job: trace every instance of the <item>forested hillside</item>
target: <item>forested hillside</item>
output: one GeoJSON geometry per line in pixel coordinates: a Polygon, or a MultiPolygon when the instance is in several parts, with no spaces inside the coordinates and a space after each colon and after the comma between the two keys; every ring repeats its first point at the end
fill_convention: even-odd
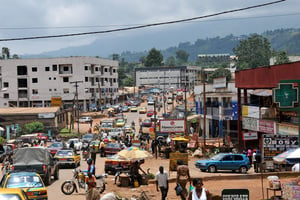
{"type": "MultiPolygon", "coordinates": [[[[165,60],[171,56],[175,57],[178,50],[182,50],[186,51],[189,55],[189,62],[195,62],[198,54],[220,54],[227,53],[232,55],[233,53],[232,49],[238,45],[241,39],[247,39],[248,35],[235,36],[233,35],[229,35],[225,37],[219,37],[203,39],[199,39],[193,43],[189,42],[185,42],[179,43],[179,45],[174,47],[170,47],[164,50],[161,50],[162,56],[163,54],[165,60]]],[[[271,44],[271,48],[277,51],[284,50],[290,55],[300,55],[300,29],[279,29],[277,30],[264,32],[261,36],[268,38],[271,44]]],[[[121,54],[121,58],[123,58],[128,62],[139,62],[140,58],[144,56],[145,58],[149,52],[137,52],[133,53],[128,51],[121,54]]]]}

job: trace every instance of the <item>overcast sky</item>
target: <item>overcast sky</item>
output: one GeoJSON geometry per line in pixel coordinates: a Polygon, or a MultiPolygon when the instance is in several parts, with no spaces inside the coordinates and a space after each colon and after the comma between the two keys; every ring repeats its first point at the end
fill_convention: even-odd
{"type": "MultiPolygon", "coordinates": [[[[236,9],[272,2],[277,0],[109,0],[105,1],[93,0],[0,0],[1,4],[0,11],[0,39],[8,39],[15,38],[78,33],[96,31],[102,31],[141,25],[171,21],[203,16],[236,9]]],[[[239,35],[253,33],[261,33],[267,30],[272,30],[282,28],[300,28],[300,0],[287,0],[279,3],[263,7],[221,15],[189,22],[119,32],[60,38],[55,38],[19,41],[0,42],[0,47],[9,47],[11,54],[38,54],[44,52],[56,50],[73,46],[79,46],[89,44],[96,40],[101,41],[106,41],[104,48],[110,49],[118,43],[126,41],[129,43],[128,48],[123,50],[139,51],[149,49],[153,47],[161,49],[177,45],[181,42],[193,42],[198,39],[204,39],[208,37],[223,36],[230,34],[239,35]],[[115,41],[110,43],[107,41],[115,41]]]]}

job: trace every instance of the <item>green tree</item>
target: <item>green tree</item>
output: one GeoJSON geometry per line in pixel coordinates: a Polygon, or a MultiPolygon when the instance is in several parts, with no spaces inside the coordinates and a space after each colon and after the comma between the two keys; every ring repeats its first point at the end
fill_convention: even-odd
{"type": "Polygon", "coordinates": [[[134,86],[134,81],[132,77],[127,77],[124,81],[124,86],[130,86],[128,87],[133,86],[134,86]]]}
{"type": "Polygon", "coordinates": [[[112,60],[117,60],[118,61],[120,57],[119,54],[112,54],[112,60]]]}
{"type": "Polygon", "coordinates": [[[221,67],[219,68],[213,72],[211,73],[213,74],[209,75],[208,80],[209,83],[212,83],[214,78],[225,77],[226,77],[226,80],[227,82],[231,80],[231,74],[230,70],[227,69],[223,67],[221,67]]]}
{"type": "Polygon", "coordinates": [[[186,64],[188,61],[189,54],[185,51],[184,50],[180,50],[176,52],[176,56],[177,64],[178,65],[186,64]]]}
{"type": "Polygon", "coordinates": [[[176,65],[176,61],[174,56],[169,56],[165,62],[165,65],[168,66],[175,66],[176,65]]]}
{"type": "Polygon", "coordinates": [[[124,86],[124,84],[123,80],[128,77],[126,75],[124,69],[125,68],[119,68],[118,72],[118,76],[119,86],[120,87],[124,86]]]}
{"type": "Polygon", "coordinates": [[[2,59],[9,59],[10,57],[10,53],[9,48],[5,47],[2,47],[2,59]]]}
{"type": "Polygon", "coordinates": [[[161,66],[163,65],[162,61],[163,63],[163,56],[160,51],[155,49],[156,48],[152,48],[149,52],[146,58],[145,65],[145,66],[149,67],[154,66],[161,66]]]}
{"type": "Polygon", "coordinates": [[[289,59],[286,51],[278,51],[280,52],[275,52],[275,60],[276,60],[274,64],[276,65],[281,64],[289,63],[290,61],[289,59]]]}
{"type": "Polygon", "coordinates": [[[33,122],[25,124],[21,129],[22,133],[24,134],[28,134],[42,132],[44,131],[44,127],[43,123],[39,122],[35,121],[37,122],[33,122]]]}
{"type": "Polygon", "coordinates": [[[237,47],[233,49],[233,53],[234,52],[238,59],[236,61],[236,66],[238,70],[243,69],[251,69],[256,68],[262,66],[269,66],[272,53],[271,50],[270,43],[267,38],[261,36],[257,34],[253,34],[246,40],[241,40],[237,47]]]}

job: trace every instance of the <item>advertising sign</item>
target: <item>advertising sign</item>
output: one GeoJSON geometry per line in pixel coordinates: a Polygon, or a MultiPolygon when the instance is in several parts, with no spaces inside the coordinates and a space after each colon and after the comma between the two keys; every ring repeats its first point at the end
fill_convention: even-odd
{"type": "Polygon", "coordinates": [[[170,160],[169,167],[169,171],[176,171],[177,169],[177,160],[182,160],[185,165],[188,165],[188,153],[173,152],[175,153],[170,153],[170,160]]]}
{"type": "Polygon", "coordinates": [[[298,126],[294,125],[291,125],[279,124],[278,129],[278,134],[285,135],[289,135],[298,136],[298,126]]]}
{"type": "Polygon", "coordinates": [[[243,105],[242,108],[242,116],[254,118],[259,119],[260,117],[260,111],[259,107],[253,106],[249,106],[243,105]]]}
{"type": "Polygon", "coordinates": [[[273,157],[289,149],[294,148],[298,148],[299,145],[297,136],[275,135],[271,135],[264,134],[263,137],[263,142],[262,155],[263,161],[273,161],[273,157]]]}
{"type": "Polygon", "coordinates": [[[164,133],[184,133],[186,128],[185,121],[186,120],[160,120],[159,128],[159,132],[164,133]]]}
{"type": "Polygon", "coordinates": [[[274,134],[276,133],[275,129],[276,131],[276,123],[273,121],[259,120],[259,131],[261,132],[274,134]]]}
{"type": "Polygon", "coordinates": [[[51,100],[51,107],[61,107],[62,105],[62,98],[60,97],[52,97],[51,100]]]}
{"type": "Polygon", "coordinates": [[[224,189],[222,192],[222,200],[247,200],[251,199],[249,197],[249,190],[247,189],[224,189]]]}
{"type": "Polygon", "coordinates": [[[253,118],[251,118],[243,117],[242,120],[242,125],[243,129],[246,129],[254,131],[258,131],[258,120],[253,118]]]}
{"type": "Polygon", "coordinates": [[[226,77],[221,77],[217,78],[214,78],[213,81],[213,88],[226,88],[226,77]]]}
{"type": "Polygon", "coordinates": [[[256,132],[244,132],[243,135],[243,139],[244,141],[249,140],[257,140],[258,138],[258,133],[256,132]]]}

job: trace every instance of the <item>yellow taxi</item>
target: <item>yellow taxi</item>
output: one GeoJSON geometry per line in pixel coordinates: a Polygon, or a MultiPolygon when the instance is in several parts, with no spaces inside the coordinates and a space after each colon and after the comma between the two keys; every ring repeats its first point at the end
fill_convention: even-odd
{"type": "MultiPolygon", "coordinates": [[[[48,199],[47,188],[46,188],[42,179],[38,173],[34,172],[19,171],[17,172],[12,171],[12,172],[7,173],[3,176],[1,186],[3,188],[15,188],[22,189],[23,191],[29,199],[40,199],[44,200],[48,199]]],[[[18,195],[21,195],[26,199],[22,193],[23,192],[15,191],[18,192],[18,195]]],[[[1,195],[4,193],[0,193],[0,198],[0,199],[4,199],[5,198],[1,198],[1,195]]]]}
{"type": "Polygon", "coordinates": [[[130,112],[137,112],[137,107],[135,106],[131,106],[130,108],[130,112]]]}
{"type": "Polygon", "coordinates": [[[116,121],[116,127],[121,127],[125,126],[125,119],[123,118],[118,118],[116,121]]]}
{"type": "Polygon", "coordinates": [[[54,157],[58,162],[59,167],[64,166],[71,166],[75,168],[78,166],[80,166],[80,162],[81,158],[80,154],[76,153],[73,149],[60,149],[62,150],[58,150],[54,157]]]}
{"type": "Polygon", "coordinates": [[[28,200],[28,198],[24,191],[22,189],[16,188],[0,188],[0,199],[6,200],[9,199],[24,200],[28,200]]]}
{"type": "Polygon", "coordinates": [[[141,107],[139,110],[140,115],[141,114],[143,114],[147,113],[147,108],[145,107],[141,107]]]}

